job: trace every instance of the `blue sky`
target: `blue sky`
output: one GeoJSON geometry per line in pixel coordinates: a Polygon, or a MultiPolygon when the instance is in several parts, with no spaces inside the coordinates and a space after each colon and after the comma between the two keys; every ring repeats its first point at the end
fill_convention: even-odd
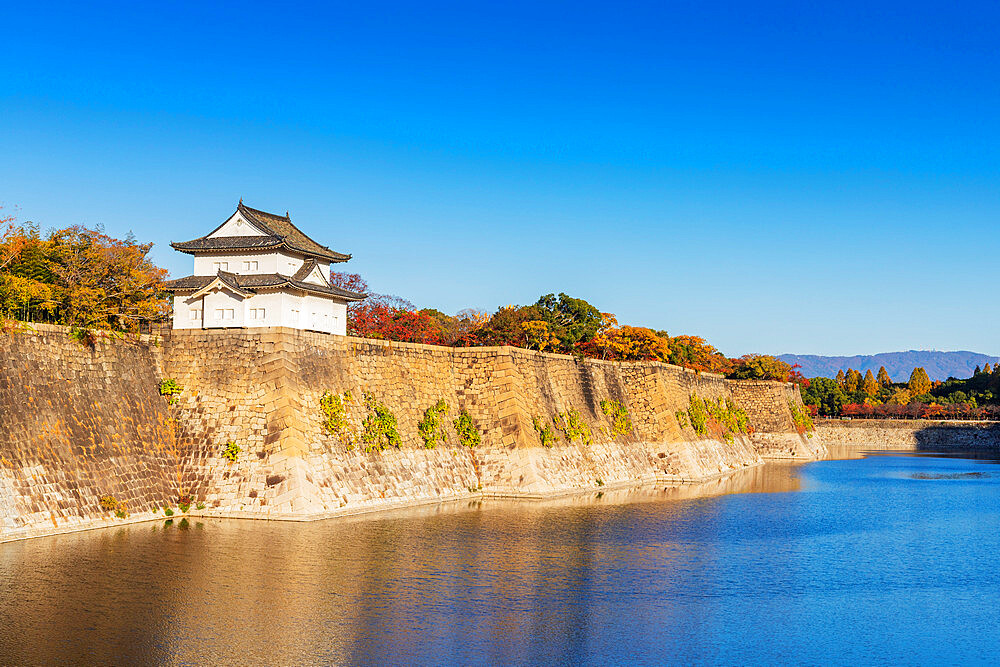
{"type": "Polygon", "coordinates": [[[1000,3],[496,3],[363,3],[284,6],[248,2],[230,5],[167,3],[74,4],[8,3],[0,11],[0,151],[0,203],[44,227],[81,223],[155,242],[154,259],[178,277],[190,273],[190,257],[172,252],[167,243],[201,236],[230,215],[240,197],[257,208],[284,213],[319,241],[356,257],[346,267],[365,276],[373,289],[446,311],[533,302],[540,294],[564,291],[617,314],[620,322],[703,336],[725,352],[858,354],[907,349],[967,349],[1000,355],[1000,310],[995,306],[1000,210],[1000,3]]]}

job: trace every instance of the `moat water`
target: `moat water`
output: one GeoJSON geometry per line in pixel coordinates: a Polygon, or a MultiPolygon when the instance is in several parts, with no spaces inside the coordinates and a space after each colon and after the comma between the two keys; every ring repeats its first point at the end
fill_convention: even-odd
{"type": "Polygon", "coordinates": [[[674,663],[722,664],[993,663],[1000,657],[1000,467],[992,460],[922,455],[879,454],[862,459],[821,461],[804,465],[773,464],[705,485],[668,491],[615,491],[555,501],[462,503],[361,518],[305,523],[188,519],[0,544],[0,664],[83,663],[118,664],[547,664],[674,663]]]}

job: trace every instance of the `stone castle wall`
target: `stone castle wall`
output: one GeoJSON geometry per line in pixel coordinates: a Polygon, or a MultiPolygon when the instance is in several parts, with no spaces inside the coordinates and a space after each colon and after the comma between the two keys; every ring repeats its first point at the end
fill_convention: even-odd
{"type": "Polygon", "coordinates": [[[157,350],[147,339],[129,343],[121,340],[102,340],[90,349],[68,338],[65,327],[33,325],[22,332],[0,337],[0,539],[81,529],[123,521],[100,507],[99,497],[107,495],[124,504],[131,521],[151,517],[153,508],[176,496],[184,456],[173,438],[170,411],[158,391],[157,350]]]}
{"type": "Polygon", "coordinates": [[[844,420],[834,419],[818,419],[816,423],[816,432],[825,445],[855,449],[925,451],[1000,449],[1000,422],[979,422],[915,420],[859,419],[844,420]]]}
{"type": "Polygon", "coordinates": [[[97,500],[111,494],[128,505],[131,520],[151,518],[154,509],[187,493],[213,515],[305,519],[480,495],[539,497],[643,483],[701,480],[760,463],[763,457],[815,458],[822,446],[795,433],[787,402],[800,401],[797,390],[780,383],[737,383],[659,363],[611,363],[511,348],[449,348],[358,339],[284,329],[173,331],[162,342],[101,340],[90,350],[67,338],[63,328],[44,327],[0,339],[5,374],[0,384],[0,409],[13,427],[0,444],[0,539],[118,522],[97,500]],[[700,436],[678,422],[676,411],[688,409],[690,395],[734,400],[748,411],[755,433],[725,441],[720,431],[700,436]],[[402,446],[371,454],[350,445],[368,412],[361,397],[370,393],[396,416],[402,446]],[[591,442],[561,440],[544,448],[534,424],[575,409],[591,429],[591,442]],[[425,410],[442,398],[450,408],[445,421],[448,442],[426,450],[416,428],[425,410]],[[352,395],[345,403],[349,426],[333,436],[323,429],[320,400],[325,392],[352,395]],[[626,405],[633,427],[629,433],[614,434],[599,402],[611,399],[626,405]],[[483,439],[474,450],[460,445],[451,420],[467,409],[483,439]],[[170,377],[184,388],[174,406],[157,393],[158,380],[170,377]],[[241,449],[233,462],[222,455],[229,441],[241,449]]]}

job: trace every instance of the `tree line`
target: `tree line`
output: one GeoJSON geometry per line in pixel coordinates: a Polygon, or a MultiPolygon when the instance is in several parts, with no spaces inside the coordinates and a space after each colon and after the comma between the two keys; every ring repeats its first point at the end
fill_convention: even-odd
{"type": "Polygon", "coordinates": [[[112,238],[101,230],[75,226],[52,230],[43,235],[35,224],[18,225],[12,215],[0,216],[0,317],[17,320],[65,324],[81,330],[96,329],[137,332],[144,323],[165,319],[169,312],[169,299],[163,288],[166,271],[156,266],[147,256],[153,244],[140,244],[130,235],[123,239],[112,238]]]}
{"type": "Polygon", "coordinates": [[[976,367],[972,377],[965,379],[950,378],[943,382],[932,382],[923,367],[914,368],[907,382],[894,382],[882,366],[876,375],[869,370],[863,375],[855,369],[840,370],[835,378],[816,377],[805,381],[801,388],[803,400],[816,414],[827,416],[861,417],[971,419],[1000,417],[1000,365],[994,368],[987,364],[984,368],[976,367]]]}
{"type": "MultiPolygon", "coordinates": [[[[348,333],[360,337],[460,347],[509,346],[616,361],[660,361],[700,371],[717,373],[740,379],[801,380],[798,370],[769,355],[747,355],[733,360],[700,337],[691,335],[670,336],[666,331],[620,324],[614,315],[564,293],[542,295],[532,304],[500,306],[493,313],[467,308],[452,316],[430,307],[419,308],[398,296],[370,294],[367,283],[359,274],[331,273],[331,284],[370,295],[366,300],[348,305],[348,333]]],[[[68,325],[80,331],[103,330],[138,332],[144,323],[170,320],[171,299],[163,287],[167,273],[148,258],[152,243],[139,244],[131,234],[122,240],[109,236],[103,230],[74,226],[42,232],[36,224],[18,224],[12,216],[0,217],[0,320],[40,321],[68,325]]]]}
{"type": "Polygon", "coordinates": [[[360,337],[460,347],[509,346],[615,361],[660,361],[700,371],[717,373],[738,379],[765,379],[786,381],[802,378],[796,368],[770,355],[747,355],[735,359],[727,357],[701,337],[689,335],[670,336],[666,331],[620,324],[612,313],[603,312],[585,300],[562,293],[541,295],[533,304],[501,306],[491,313],[473,309],[465,309],[452,316],[433,308],[420,308],[396,296],[371,294],[365,280],[358,274],[332,273],[331,282],[340,287],[369,294],[368,299],[348,305],[348,334],[360,337]]]}

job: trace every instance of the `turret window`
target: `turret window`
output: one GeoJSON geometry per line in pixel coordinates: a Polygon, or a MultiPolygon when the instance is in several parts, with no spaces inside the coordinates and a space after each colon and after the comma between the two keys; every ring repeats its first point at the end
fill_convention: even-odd
{"type": "Polygon", "coordinates": [[[243,271],[248,273],[250,272],[254,272],[258,271],[258,265],[259,267],[258,261],[243,261],[243,271]]]}

